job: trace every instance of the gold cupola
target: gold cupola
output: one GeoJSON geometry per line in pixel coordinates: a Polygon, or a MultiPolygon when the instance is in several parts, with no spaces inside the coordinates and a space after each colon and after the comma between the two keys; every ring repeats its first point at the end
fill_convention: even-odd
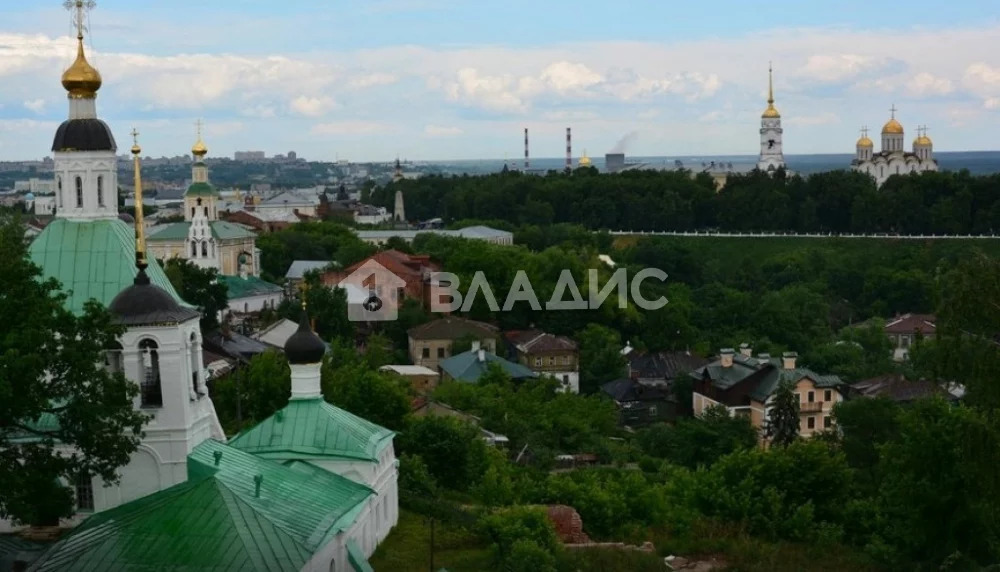
{"type": "Polygon", "coordinates": [[[77,56],[73,64],[63,73],[61,81],[63,86],[68,92],[70,98],[79,99],[91,99],[96,98],[96,93],[102,85],[102,79],[100,74],[87,60],[85,54],[82,33],[78,34],[77,56]]]}
{"type": "Polygon", "coordinates": [[[587,154],[585,149],[583,155],[579,161],[579,167],[588,167],[592,166],[592,161],[587,154]]]}
{"type": "Polygon", "coordinates": [[[192,148],[192,155],[198,160],[204,159],[202,158],[209,152],[202,138],[201,130],[202,126],[200,119],[197,123],[197,128],[198,136],[197,141],[192,148]]]}
{"type": "Polygon", "coordinates": [[[762,118],[780,118],[780,113],[774,106],[773,83],[773,69],[769,64],[769,84],[768,101],[767,99],[768,106],[762,115],[762,118]]]}
{"type": "Polygon", "coordinates": [[[874,144],[872,140],[866,135],[860,138],[857,142],[856,147],[874,148],[874,144]]]}
{"type": "Polygon", "coordinates": [[[902,125],[895,117],[895,113],[897,110],[894,105],[890,108],[891,114],[891,119],[882,127],[882,135],[900,135],[904,134],[904,129],[902,125]]]}

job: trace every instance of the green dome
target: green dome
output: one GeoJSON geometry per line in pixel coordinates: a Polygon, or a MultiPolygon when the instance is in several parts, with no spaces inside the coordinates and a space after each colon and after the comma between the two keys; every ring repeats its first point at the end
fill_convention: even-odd
{"type": "Polygon", "coordinates": [[[211,184],[202,182],[200,182],[190,185],[186,193],[187,196],[214,196],[219,195],[217,191],[211,184]]]}

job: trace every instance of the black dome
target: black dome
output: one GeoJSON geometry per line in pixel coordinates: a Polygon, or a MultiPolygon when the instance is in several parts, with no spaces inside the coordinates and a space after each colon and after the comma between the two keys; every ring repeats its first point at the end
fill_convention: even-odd
{"type": "Polygon", "coordinates": [[[71,119],[63,122],[57,130],[52,147],[52,151],[116,151],[117,147],[112,132],[106,123],[95,118],[87,119],[71,119]]]}
{"type": "Polygon", "coordinates": [[[284,348],[286,356],[290,364],[300,365],[320,363],[326,351],[326,346],[322,341],[312,330],[309,324],[308,315],[303,311],[298,330],[287,340],[284,348]]]}
{"type": "Polygon", "coordinates": [[[136,277],[135,283],[122,291],[113,299],[109,306],[109,311],[118,318],[117,322],[126,325],[145,325],[171,323],[179,323],[201,316],[197,311],[180,306],[171,295],[161,288],[151,284],[143,268],[136,277]]]}

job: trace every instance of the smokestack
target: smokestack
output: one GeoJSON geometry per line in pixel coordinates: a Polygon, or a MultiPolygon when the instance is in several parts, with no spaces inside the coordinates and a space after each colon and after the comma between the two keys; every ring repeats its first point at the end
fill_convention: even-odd
{"type": "Polygon", "coordinates": [[[528,128],[524,128],[524,168],[526,172],[529,168],[529,133],[528,128]]]}
{"type": "Polygon", "coordinates": [[[571,132],[571,128],[567,127],[566,130],[566,167],[567,171],[572,171],[572,153],[571,132]]]}

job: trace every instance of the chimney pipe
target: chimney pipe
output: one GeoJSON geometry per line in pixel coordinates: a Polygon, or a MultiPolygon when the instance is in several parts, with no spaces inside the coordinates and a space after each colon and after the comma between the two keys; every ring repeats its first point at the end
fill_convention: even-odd
{"type": "Polygon", "coordinates": [[[529,132],[528,128],[524,128],[524,168],[526,172],[529,168],[529,132]]]}
{"type": "Polygon", "coordinates": [[[735,352],[732,348],[725,348],[720,351],[720,356],[721,366],[725,368],[729,368],[733,366],[733,359],[735,352]]]}
{"type": "Polygon", "coordinates": [[[566,169],[570,172],[572,169],[572,153],[571,132],[571,128],[567,126],[566,131],[566,169]]]}
{"type": "Polygon", "coordinates": [[[477,352],[477,358],[480,363],[485,362],[485,350],[483,349],[478,349],[477,352]]]}
{"type": "Polygon", "coordinates": [[[792,370],[796,368],[797,354],[796,352],[785,352],[782,354],[783,362],[783,368],[786,370],[792,370]]]}
{"type": "Polygon", "coordinates": [[[475,340],[471,342],[471,350],[474,351],[479,351],[481,347],[481,343],[479,340],[475,340]]]}
{"type": "Polygon", "coordinates": [[[747,343],[742,343],[740,346],[740,351],[741,355],[748,358],[752,357],[752,350],[751,346],[747,343]]]}

